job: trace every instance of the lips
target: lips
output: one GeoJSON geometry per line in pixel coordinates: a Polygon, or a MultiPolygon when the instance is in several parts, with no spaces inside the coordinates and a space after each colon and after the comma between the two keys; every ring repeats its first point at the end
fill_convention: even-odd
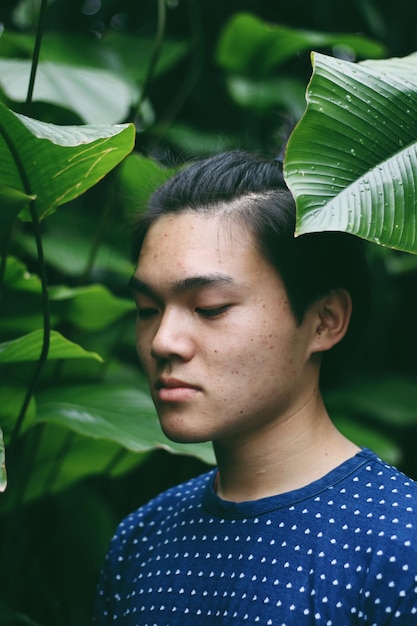
{"type": "Polygon", "coordinates": [[[183,402],[192,398],[200,391],[199,387],[175,378],[169,378],[159,377],[155,384],[156,395],[159,400],[165,402],[183,402]]]}

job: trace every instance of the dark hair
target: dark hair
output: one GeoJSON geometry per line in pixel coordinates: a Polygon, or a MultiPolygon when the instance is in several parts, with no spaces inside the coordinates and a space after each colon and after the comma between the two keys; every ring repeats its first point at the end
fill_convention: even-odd
{"type": "Polygon", "coordinates": [[[139,216],[133,235],[133,258],[137,261],[147,231],[154,222],[166,214],[189,212],[202,213],[214,213],[238,220],[250,230],[258,244],[260,253],[270,262],[283,280],[296,322],[301,323],[308,308],[314,301],[336,289],[345,289],[350,293],[353,303],[353,314],[347,335],[340,345],[334,347],[331,352],[346,352],[346,348],[366,325],[369,305],[369,281],[362,240],[351,235],[333,232],[317,233],[294,237],[296,212],[294,201],[284,182],[281,163],[277,160],[267,160],[257,155],[241,151],[231,151],[198,161],[180,171],[153,193],[147,210],[139,216]]]}

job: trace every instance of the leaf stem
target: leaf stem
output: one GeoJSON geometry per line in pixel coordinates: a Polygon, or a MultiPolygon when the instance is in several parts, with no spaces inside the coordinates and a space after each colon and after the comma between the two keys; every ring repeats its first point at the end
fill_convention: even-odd
{"type": "Polygon", "coordinates": [[[48,0],[42,0],[39,15],[36,37],[32,60],[31,71],[29,81],[25,108],[26,114],[28,114],[32,103],[34,87],[39,60],[43,31],[48,0]]]}
{"type": "MultiPolygon", "coordinates": [[[[20,433],[29,404],[38,382],[43,368],[46,362],[49,351],[50,339],[50,313],[48,293],[48,285],[39,220],[36,209],[36,205],[33,199],[29,204],[30,211],[36,244],[42,290],[43,330],[43,343],[40,356],[37,362],[36,368],[28,388],[10,440],[10,449],[12,449],[20,433]]],[[[38,64],[46,10],[47,6],[47,0],[42,0],[40,10],[35,45],[33,54],[31,72],[26,101],[26,111],[28,114],[32,102],[33,92],[38,64]]],[[[8,145],[14,157],[25,191],[28,195],[32,195],[29,181],[18,153],[11,141],[9,140],[8,145]]]]}
{"type": "Polygon", "coordinates": [[[44,256],[39,221],[36,210],[35,201],[30,201],[30,210],[37,250],[42,291],[43,329],[43,342],[41,352],[31,381],[26,391],[25,397],[10,440],[10,448],[12,448],[20,433],[27,409],[40,377],[43,368],[46,362],[49,351],[51,326],[50,325],[50,313],[48,293],[48,286],[44,256]]]}
{"type": "MultiPolygon", "coordinates": [[[[42,0],[40,10],[34,49],[32,59],[31,70],[28,87],[25,104],[25,112],[28,116],[31,107],[36,76],[41,46],[45,18],[48,0],[42,0]]],[[[0,261],[0,297],[1,295],[1,289],[3,284],[7,259],[7,250],[11,235],[12,229],[11,227],[6,239],[5,250],[0,261]]]]}
{"type": "Polygon", "coordinates": [[[149,86],[152,80],[157,62],[159,58],[162,47],[166,23],[166,0],[158,0],[158,12],[157,27],[153,49],[151,59],[148,66],[147,71],[142,87],[140,96],[133,117],[133,121],[139,116],[141,107],[147,96],[149,90],[149,86]]]}

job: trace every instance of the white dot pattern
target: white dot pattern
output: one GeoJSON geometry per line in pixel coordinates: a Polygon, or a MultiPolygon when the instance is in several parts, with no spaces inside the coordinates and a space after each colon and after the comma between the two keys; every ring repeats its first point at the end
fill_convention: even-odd
{"type": "Polygon", "coordinates": [[[225,625],[334,626],[370,625],[417,626],[417,484],[379,459],[370,450],[364,450],[319,480],[299,490],[256,501],[240,503],[225,502],[215,495],[213,485],[215,472],[211,472],[165,492],[125,519],[120,525],[110,547],[99,585],[95,622],[98,626],[187,626],[219,624],[225,625]]]}

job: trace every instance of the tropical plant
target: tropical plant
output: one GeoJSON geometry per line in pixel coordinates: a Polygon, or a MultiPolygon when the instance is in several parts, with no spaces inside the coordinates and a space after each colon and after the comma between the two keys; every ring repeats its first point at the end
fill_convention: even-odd
{"type": "MultiPolygon", "coordinates": [[[[0,502],[0,624],[77,625],[88,624],[96,579],[114,525],[127,512],[165,487],[203,469],[214,460],[209,445],[183,447],[167,441],[161,434],[134,351],[134,309],[126,287],[133,268],[126,250],[132,216],[145,205],[150,192],[184,161],[195,156],[241,145],[256,149],[274,149],[304,111],[308,52],[314,48],[346,60],[384,56],[384,46],[366,37],[302,28],[265,21],[265,12],[240,13],[219,3],[206,16],[204,2],[136,3],[6,0],[0,39],[0,424],[5,438],[0,440],[0,481],[3,491],[0,502]]],[[[413,276],[403,271],[410,258],[372,245],[370,255],[380,285],[379,297],[389,299],[370,337],[356,375],[327,397],[336,419],[355,441],[375,448],[386,458],[414,471],[414,447],[406,448],[416,431],[415,397],[405,377],[394,371],[381,389],[368,371],[379,372],[390,357],[389,347],[378,339],[389,324],[395,277],[413,276]]],[[[301,124],[292,138],[294,152],[302,132],[301,124]]]]}
{"type": "Polygon", "coordinates": [[[307,93],[307,110],[290,139],[286,155],[286,180],[297,202],[297,234],[326,231],[343,231],[391,248],[417,253],[416,177],[417,172],[417,53],[401,59],[375,60],[355,64],[313,53],[313,73],[307,93]],[[324,127],[328,133],[323,136],[324,127]]]}
{"type": "MultiPolygon", "coordinates": [[[[417,254],[416,230],[417,226],[416,200],[417,156],[417,53],[406,57],[350,63],[313,52],[313,72],[307,91],[307,108],[289,140],[284,165],[286,181],[297,202],[297,236],[311,232],[342,231],[389,248],[417,254]]],[[[355,414],[359,422],[365,412],[368,418],[399,425],[415,426],[417,422],[415,380],[387,371],[376,379],[374,367],[364,376],[329,396],[328,401],[334,415],[344,414],[339,425],[355,439],[355,414]]]]}

